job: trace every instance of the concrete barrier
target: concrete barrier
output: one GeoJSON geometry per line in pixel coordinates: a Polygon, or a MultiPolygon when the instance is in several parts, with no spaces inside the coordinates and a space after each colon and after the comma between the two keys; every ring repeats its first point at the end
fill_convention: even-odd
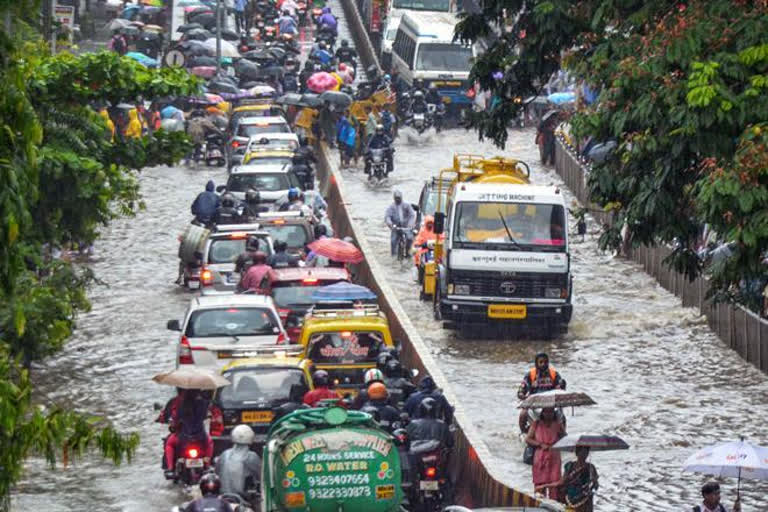
{"type": "Polygon", "coordinates": [[[348,28],[354,40],[355,46],[364,68],[365,69],[372,65],[376,66],[380,74],[382,71],[375,49],[365,28],[357,6],[354,0],[341,0],[341,2],[348,28]]]}
{"type": "MultiPolygon", "coordinates": [[[[457,496],[463,497],[472,506],[538,506],[557,511],[565,508],[550,502],[545,504],[531,496],[513,489],[503,483],[490,467],[491,456],[450,385],[391,289],[384,278],[386,271],[379,266],[374,258],[369,258],[353,268],[356,281],[372,289],[378,295],[380,308],[387,316],[394,339],[402,343],[401,358],[407,366],[418,369],[421,375],[429,374],[444,391],[450,402],[456,405],[456,445],[452,462],[451,473],[457,479],[457,496]]],[[[322,194],[326,197],[329,207],[329,213],[337,237],[352,236],[364,254],[371,255],[372,250],[353,222],[345,204],[343,178],[335,169],[328,149],[324,144],[317,148],[319,162],[317,172],[322,194]]]]}
{"type": "MultiPolygon", "coordinates": [[[[645,271],[656,279],[660,285],[682,299],[683,307],[695,307],[707,317],[709,326],[725,344],[734,350],[743,358],[764,372],[768,373],[768,321],[739,305],[723,303],[716,304],[706,298],[709,287],[708,281],[704,276],[691,281],[682,274],[671,269],[664,261],[672,252],[671,248],[663,246],[647,247],[642,246],[631,250],[631,259],[642,265],[645,271]]],[[[612,222],[611,215],[591,204],[586,183],[588,171],[578,160],[573,149],[568,147],[561,139],[556,139],[555,170],[562,178],[566,185],[583,205],[587,205],[592,215],[601,223],[608,224],[612,222]]]]}

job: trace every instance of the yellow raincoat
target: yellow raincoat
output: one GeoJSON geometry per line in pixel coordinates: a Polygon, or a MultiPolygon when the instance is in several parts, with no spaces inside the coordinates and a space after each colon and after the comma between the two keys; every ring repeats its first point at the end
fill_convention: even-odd
{"type": "Polygon", "coordinates": [[[111,134],[111,138],[110,140],[114,142],[115,138],[115,133],[116,131],[115,126],[108,113],[106,109],[101,109],[99,112],[100,116],[104,119],[106,124],[109,129],[111,134]]]}
{"type": "Polygon", "coordinates": [[[139,120],[138,115],[138,111],[135,109],[131,109],[129,112],[129,122],[125,130],[124,135],[130,138],[141,138],[142,134],[142,126],[139,120]]]}

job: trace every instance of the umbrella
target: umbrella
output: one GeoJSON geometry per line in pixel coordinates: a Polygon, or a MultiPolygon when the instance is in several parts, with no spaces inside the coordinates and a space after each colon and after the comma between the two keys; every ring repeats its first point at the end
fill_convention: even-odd
{"type": "Polygon", "coordinates": [[[222,39],[229,41],[239,41],[240,37],[234,30],[230,29],[222,29],[221,31],[221,35],[222,39]]]}
{"type": "Polygon", "coordinates": [[[138,52],[128,52],[124,56],[134,60],[147,67],[157,67],[158,63],[157,60],[150,57],[142,53],[138,52]]]}
{"type": "MultiPolygon", "coordinates": [[[[227,41],[221,40],[221,55],[225,57],[237,58],[240,57],[239,51],[237,49],[233,44],[227,41]]],[[[209,48],[216,50],[216,38],[211,37],[203,43],[209,48]]]]}
{"type": "Polygon", "coordinates": [[[141,3],[145,5],[162,7],[164,5],[163,4],[162,0],[142,0],[141,3]]]}
{"type": "Polygon", "coordinates": [[[116,18],[111,21],[107,27],[109,31],[114,31],[129,26],[131,22],[129,20],[121,18],[116,18]]]}
{"type": "Polygon", "coordinates": [[[183,37],[186,40],[194,40],[205,41],[211,38],[213,36],[208,30],[200,28],[202,29],[193,29],[186,32],[183,37]]]}
{"type": "Polygon", "coordinates": [[[557,105],[575,102],[576,98],[575,93],[571,92],[557,92],[549,95],[548,98],[549,101],[557,105]]]}
{"type": "Polygon", "coordinates": [[[556,109],[552,109],[547,112],[542,116],[541,121],[546,121],[552,117],[553,116],[557,114],[562,111],[556,109]]]}
{"type": "Polygon", "coordinates": [[[209,79],[216,75],[216,66],[194,66],[189,69],[190,73],[196,76],[209,79]]]}
{"type": "Polygon", "coordinates": [[[725,443],[708,447],[698,451],[688,458],[683,467],[683,471],[701,473],[721,477],[738,477],[737,492],[737,498],[739,494],[741,477],[759,480],[768,480],[768,448],[745,442],[743,438],[739,441],[725,443]]]}
{"type": "Polygon", "coordinates": [[[182,33],[195,29],[202,29],[204,28],[201,24],[197,23],[190,23],[181,25],[177,28],[177,32],[182,32],[182,33]]]}
{"type": "Polygon", "coordinates": [[[177,7],[204,7],[204,5],[198,0],[180,0],[175,3],[176,8],[177,7]]]}
{"type": "Polygon", "coordinates": [[[338,85],[336,78],[329,73],[325,72],[317,72],[310,76],[307,81],[307,88],[316,93],[321,93],[336,88],[338,85]]]}
{"type": "Polygon", "coordinates": [[[202,66],[211,66],[216,67],[216,62],[215,57],[205,56],[197,56],[190,58],[187,62],[187,67],[192,68],[202,66]]]}
{"type": "Polygon", "coordinates": [[[164,30],[161,26],[153,24],[149,24],[144,27],[144,31],[161,32],[164,30]]]}
{"type": "Polygon", "coordinates": [[[134,12],[139,10],[141,7],[138,5],[132,5],[127,7],[121,12],[120,17],[126,19],[130,19],[134,13],[134,12]]]}
{"type": "Polygon", "coordinates": [[[187,15],[191,17],[205,13],[214,14],[211,8],[207,6],[203,5],[194,5],[184,9],[187,15]]]}
{"type": "Polygon", "coordinates": [[[353,244],[337,238],[322,238],[313,242],[308,245],[309,249],[321,256],[324,256],[334,261],[345,263],[359,263],[363,261],[364,257],[361,251],[353,244]]]}
{"type": "Polygon", "coordinates": [[[333,104],[342,108],[348,107],[353,102],[352,97],[345,93],[340,92],[336,91],[326,91],[319,95],[319,99],[324,102],[333,104]]]}
{"type": "Polygon", "coordinates": [[[334,284],[321,287],[316,290],[312,293],[312,300],[320,302],[323,301],[346,301],[369,300],[376,300],[377,296],[369,289],[363,286],[358,285],[346,282],[339,282],[334,284]]]}
{"type": "Polygon", "coordinates": [[[617,436],[601,435],[586,435],[588,434],[576,435],[571,434],[561,439],[553,446],[553,449],[564,451],[574,451],[579,447],[588,447],[592,451],[607,451],[628,449],[629,445],[623,440],[617,436]]]}
{"type": "Polygon", "coordinates": [[[592,162],[598,164],[603,163],[607,159],[610,154],[617,146],[616,140],[609,140],[608,142],[596,144],[589,152],[587,156],[592,162]]]}
{"type": "Polygon", "coordinates": [[[214,104],[216,104],[224,102],[224,100],[220,95],[211,93],[205,93],[204,95],[206,99],[210,102],[214,104]]]}
{"type": "Polygon", "coordinates": [[[151,379],[159,384],[172,386],[185,389],[193,389],[212,390],[232,384],[227,379],[211,371],[194,368],[181,368],[172,371],[158,374],[151,379]]]}
{"type": "Polygon", "coordinates": [[[142,28],[145,26],[145,23],[136,20],[130,22],[130,25],[133,26],[137,27],[142,28]]]}
{"type": "Polygon", "coordinates": [[[272,97],[276,94],[276,90],[272,87],[268,85],[258,85],[251,87],[248,91],[252,96],[257,97],[272,97]]]}
{"type": "Polygon", "coordinates": [[[324,104],[317,94],[302,94],[302,100],[305,105],[311,108],[316,108],[320,107],[324,104]]]}
{"type": "Polygon", "coordinates": [[[527,398],[517,407],[523,409],[554,408],[573,406],[594,405],[596,402],[585,393],[560,390],[553,390],[551,391],[537,393],[527,398]]]}
{"type": "Polygon", "coordinates": [[[297,93],[287,93],[279,97],[274,101],[278,104],[285,105],[302,106],[306,106],[302,101],[302,95],[297,93]]]}
{"type": "Polygon", "coordinates": [[[189,17],[190,22],[194,22],[202,24],[204,28],[209,29],[214,29],[216,22],[216,18],[213,12],[202,12],[193,15],[189,17]]]}
{"type": "Polygon", "coordinates": [[[208,87],[208,90],[213,93],[220,93],[239,94],[240,90],[237,86],[228,81],[221,80],[217,80],[211,82],[208,87]]]}
{"type": "Polygon", "coordinates": [[[128,103],[120,103],[115,106],[115,108],[123,110],[130,110],[136,108],[136,105],[128,103]]]}

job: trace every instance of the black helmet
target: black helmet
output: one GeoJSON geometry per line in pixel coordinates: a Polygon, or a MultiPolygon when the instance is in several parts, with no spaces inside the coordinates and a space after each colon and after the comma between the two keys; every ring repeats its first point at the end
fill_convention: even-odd
{"type": "Polygon", "coordinates": [[[259,250],[260,246],[260,240],[258,237],[254,236],[250,236],[247,238],[246,245],[246,249],[250,251],[254,251],[259,250]]]}
{"type": "Polygon", "coordinates": [[[344,39],[342,39],[340,44],[341,44],[342,47],[348,47],[349,43],[348,40],[344,39]]]}
{"type": "Polygon", "coordinates": [[[214,473],[205,473],[201,478],[199,485],[202,495],[205,496],[212,494],[214,495],[218,495],[220,490],[221,483],[219,477],[214,473]]]}
{"type": "Polygon", "coordinates": [[[322,386],[328,386],[329,381],[329,377],[328,373],[324,370],[317,370],[312,374],[313,383],[315,387],[322,386]]]}
{"type": "Polygon", "coordinates": [[[320,238],[322,236],[327,236],[327,227],[323,224],[319,224],[314,227],[314,235],[316,239],[320,238]]]}
{"type": "Polygon", "coordinates": [[[223,195],[221,199],[221,203],[223,207],[231,208],[235,206],[235,198],[231,194],[227,193],[223,195]]]}
{"type": "Polygon", "coordinates": [[[428,397],[421,401],[419,405],[419,418],[436,418],[437,412],[437,402],[434,398],[428,397]]]}
{"type": "Polygon", "coordinates": [[[385,374],[389,377],[397,377],[402,376],[402,366],[399,360],[392,358],[386,364],[385,374]]]}
{"type": "Polygon", "coordinates": [[[393,358],[392,354],[388,351],[380,352],[377,358],[377,368],[384,372],[386,370],[388,362],[393,358]]]}
{"type": "Polygon", "coordinates": [[[423,79],[420,78],[415,80],[415,85],[418,87],[423,87],[424,83],[423,79]]]}
{"type": "Polygon", "coordinates": [[[249,189],[245,195],[245,201],[250,205],[256,205],[260,203],[260,191],[253,189],[249,189]]]}

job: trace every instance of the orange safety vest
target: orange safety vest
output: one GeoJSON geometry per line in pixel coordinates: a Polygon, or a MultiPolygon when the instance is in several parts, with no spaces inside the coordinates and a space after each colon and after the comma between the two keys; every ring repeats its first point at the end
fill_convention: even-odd
{"type": "MultiPolygon", "coordinates": [[[[529,371],[529,376],[532,388],[537,386],[535,386],[537,379],[537,375],[538,371],[536,367],[532,367],[529,371]]],[[[552,382],[553,388],[556,380],[557,373],[555,369],[551,366],[549,366],[549,372],[550,378],[552,382]]]]}

